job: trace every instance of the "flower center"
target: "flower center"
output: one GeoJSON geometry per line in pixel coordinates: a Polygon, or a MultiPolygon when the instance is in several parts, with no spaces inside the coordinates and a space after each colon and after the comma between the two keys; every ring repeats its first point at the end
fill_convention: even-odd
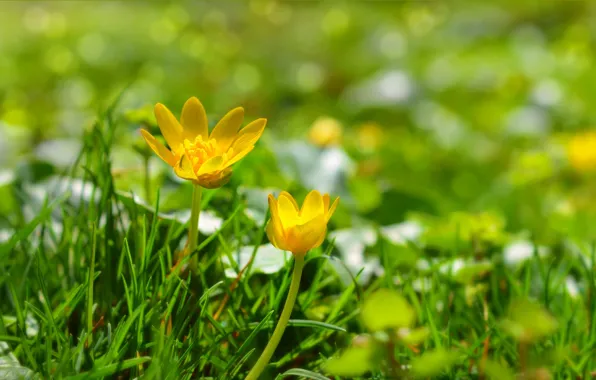
{"type": "Polygon", "coordinates": [[[203,140],[202,136],[197,136],[193,142],[187,139],[184,142],[184,146],[187,157],[189,158],[192,164],[194,172],[197,172],[201,165],[211,158],[217,156],[218,147],[215,139],[210,139],[206,141],[203,140]]]}

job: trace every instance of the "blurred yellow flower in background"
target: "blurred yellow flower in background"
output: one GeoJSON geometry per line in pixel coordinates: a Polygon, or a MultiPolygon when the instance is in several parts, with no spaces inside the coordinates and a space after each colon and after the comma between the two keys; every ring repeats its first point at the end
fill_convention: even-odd
{"type": "Polygon", "coordinates": [[[281,192],[277,200],[271,193],[268,198],[271,216],[266,229],[269,239],[273,245],[279,249],[291,252],[296,255],[303,255],[310,250],[321,245],[327,232],[327,223],[334,212],[339,202],[339,197],[330,206],[330,198],[328,194],[321,195],[318,191],[313,190],[306,196],[301,209],[290,194],[286,192],[281,192]]]}
{"type": "Polygon", "coordinates": [[[341,123],[335,119],[330,117],[321,117],[316,119],[310,128],[308,137],[310,142],[315,145],[322,147],[337,145],[341,144],[343,129],[341,123]]]}
{"type": "Polygon", "coordinates": [[[585,131],[574,136],[570,139],[567,145],[567,157],[572,167],[578,171],[583,172],[589,172],[596,171],[596,131],[585,131]]]}
{"type": "Polygon", "coordinates": [[[368,152],[372,152],[378,149],[378,147],[382,144],[384,135],[382,128],[378,124],[374,122],[368,122],[359,126],[357,130],[357,137],[359,146],[362,151],[368,152]]]}
{"type": "Polygon", "coordinates": [[[184,104],[180,121],[161,103],[156,104],[154,110],[158,125],[170,149],[165,146],[146,130],[142,129],[141,132],[146,142],[161,159],[174,168],[175,173],[179,176],[205,188],[217,188],[228,182],[232,172],[231,166],[241,159],[253,149],[255,144],[262,134],[267,120],[263,118],[255,120],[240,130],[244,115],[244,110],[241,106],[229,111],[218,123],[209,135],[207,117],[203,106],[196,97],[192,97],[184,104]]]}

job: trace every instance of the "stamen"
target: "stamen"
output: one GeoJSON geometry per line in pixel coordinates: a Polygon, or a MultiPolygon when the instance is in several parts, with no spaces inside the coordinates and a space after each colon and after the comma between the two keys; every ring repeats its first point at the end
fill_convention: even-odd
{"type": "Polygon", "coordinates": [[[209,159],[217,155],[217,143],[215,139],[211,139],[206,141],[203,140],[202,136],[197,136],[193,142],[187,139],[184,140],[184,146],[186,153],[190,160],[193,166],[193,169],[196,173],[202,165],[209,159]]]}

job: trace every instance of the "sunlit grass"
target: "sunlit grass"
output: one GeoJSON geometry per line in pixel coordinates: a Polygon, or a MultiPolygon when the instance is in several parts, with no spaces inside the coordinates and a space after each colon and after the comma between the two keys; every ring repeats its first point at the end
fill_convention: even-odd
{"type": "MultiPolygon", "coordinates": [[[[144,205],[115,188],[110,159],[117,122],[110,108],[84,136],[81,154],[63,179],[71,183],[75,177],[89,184],[85,194],[72,186],[68,192],[55,192],[36,208],[34,218],[25,218],[0,249],[3,295],[0,341],[4,342],[0,373],[31,378],[99,378],[117,376],[128,378],[243,378],[265,346],[281,310],[290,281],[290,260],[281,271],[266,275],[255,272],[252,258],[242,268],[237,264],[239,243],[255,246],[250,257],[259,256],[259,246],[267,242],[264,223],[257,223],[245,215],[247,204],[243,198],[235,195],[223,202],[212,192],[203,198],[202,208],[223,215],[220,227],[200,238],[197,275],[185,269],[192,257],[179,255],[187,234],[187,224],[159,216],[160,196],[156,190],[154,205],[144,205]],[[238,276],[225,276],[224,257],[238,276]]],[[[329,372],[346,373],[326,361],[349,347],[377,347],[371,363],[365,367],[365,378],[386,378],[387,374],[409,376],[410,370],[459,379],[485,372],[492,379],[505,372],[551,371],[558,376],[587,377],[595,365],[593,353],[596,342],[596,306],[589,294],[594,294],[594,250],[563,256],[572,247],[561,247],[555,256],[542,257],[537,254],[513,268],[499,255],[488,255],[494,244],[501,244],[499,235],[489,231],[495,223],[487,216],[468,220],[466,215],[454,217],[455,224],[428,230],[425,245],[465,251],[469,240],[475,249],[463,268],[455,268],[449,254],[437,258],[417,240],[400,246],[381,236],[373,249],[378,250],[382,269],[367,287],[361,287],[358,274],[347,284],[340,279],[343,266],[330,240],[307,255],[303,282],[287,330],[266,372],[268,378],[285,373],[317,379],[329,372]],[[380,288],[394,289],[404,307],[381,303],[387,310],[368,309],[361,317],[361,306],[380,288]],[[531,314],[512,317],[508,310],[514,300],[536,297],[540,305],[531,314]],[[540,323],[538,313],[546,313],[553,323],[531,336],[540,323]],[[570,275],[581,286],[579,295],[571,294],[565,286],[570,275]],[[387,315],[382,328],[370,330],[372,316],[387,315]],[[418,256],[416,267],[402,260],[412,254],[418,256]],[[399,327],[416,328],[410,332],[390,329],[399,327]],[[460,235],[464,238],[460,242],[444,240],[460,235]],[[388,328],[394,333],[377,335],[388,328]]],[[[14,190],[23,214],[32,201],[26,188],[16,183],[14,190]]]]}

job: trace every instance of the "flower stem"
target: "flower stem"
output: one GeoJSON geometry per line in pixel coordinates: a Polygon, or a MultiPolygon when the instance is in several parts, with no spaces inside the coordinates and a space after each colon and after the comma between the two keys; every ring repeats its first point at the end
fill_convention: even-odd
{"type": "Polygon", "coordinates": [[[148,204],[152,205],[151,183],[150,175],[149,158],[147,155],[144,159],[144,183],[146,199],[148,204]]]}
{"type": "Polygon", "coordinates": [[[304,264],[304,255],[296,255],[292,278],[288,295],[278,323],[266,347],[255,365],[251,370],[245,380],[257,380],[269,362],[281,339],[287,325],[294,305],[297,297],[301,277],[304,264]]]}
{"type": "MultiPolygon", "coordinates": [[[[196,250],[198,243],[199,232],[198,229],[199,219],[201,208],[201,202],[202,188],[197,184],[193,184],[193,191],[191,212],[187,251],[186,255],[190,255],[196,250]]],[[[189,266],[194,273],[198,268],[198,259],[196,255],[191,258],[189,266]]]]}

